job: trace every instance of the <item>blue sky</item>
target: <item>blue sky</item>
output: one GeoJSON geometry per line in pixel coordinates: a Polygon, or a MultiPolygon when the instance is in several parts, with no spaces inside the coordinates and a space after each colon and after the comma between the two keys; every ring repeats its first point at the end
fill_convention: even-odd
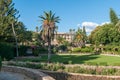
{"type": "Polygon", "coordinates": [[[112,7],[117,14],[118,15],[120,15],[120,0],[13,0],[13,1],[15,4],[15,8],[19,10],[20,14],[21,15],[20,20],[23,21],[26,26],[27,29],[35,31],[35,27],[41,25],[40,18],[37,17],[44,14],[42,12],[52,10],[55,14],[56,12],[56,16],[60,16],[61,21],[59,22],[61,23],[57,24],[59,28],[58,29],[59,32],[68,32],[70,28],[71,29],[77,29],[77,28],[82,26],[86,26],[87,32],[89,33],[98,25],[100,25],[107,22],[110,22],[109,17],[109,9],[112,7]]]}

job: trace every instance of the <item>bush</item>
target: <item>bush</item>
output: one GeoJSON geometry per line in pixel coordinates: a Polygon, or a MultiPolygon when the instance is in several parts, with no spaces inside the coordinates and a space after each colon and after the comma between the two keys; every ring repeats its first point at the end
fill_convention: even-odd
{"type": "Polygon", "coordinates": [[[26,56],[27,54],[26,53],[28,48],[31,48],[28,46],[21,45],[19,48],[19,56],[26,56]]]}
{"type": "Polygon", "coordinates": [[[81,52],[85,53],[89,53],[93,51],[92,48],[88,47],[84,47],[86,48],[81,48],[81,52]]]}
{"type": "Polygon", "coordinates": [[[47,48],[45,48],[41,46],[39,48],[38,46],[39,52],[43,54],[44,53],[48,53],[48,52],[47,48]]]}
{"type": "MultiPolygon", "coordinates": [[[[64,72],[62,71],[66,72],[79,73],[87,74],[102,75],[116,75],[117,76],[118,75],[119,77],[120,73],[120,69],[116,68],[111,68],[105,67],[107,68],[96,66],[98,67],[91,67],[77,66],[64,66],[63,64],[59,63],[48,64],[46,63],[41,63],[37,64],[29,62],[23,63],[18,62],[10,63],[9,61],[8,65],[12,65],[16,66],[27,67],[31,68],[40,69],[54,71],[60,71],[64,72]]],[[[89,64],[93,64],[95,63],[91,63],[89,64]]],[[[103,63],[101,64],[105,64],[107,63],[103,63]]]]}
{"type": "Polygon", "coordinates": [[[2,60],[0,55],[0,71],[2,66],[2,60]]]}
{"type": "Polygon", "coordinates": [[[80,52],[81,50],[81,48],[73,48],[72,52],[80,52]]]}
{"type": "Polygon", "coordinates": [[[65,45],[60,45],[59,48],[59,50],[66,51],[67,50],[67,46],[65,45]]]}
{"type": "Polygon", "coordinates": [[[33,55],[36,56],[38,56],[40,52],[40,49],[39,48],[35,48],[33,51],[33,55]]]}
{"type": "Polygon", "coordinates": [[[120,46],[112,45],[107,45],[103,47],[103,52],[109,54],[115,54],[119,55],[120,53],[120,46]]]}
{"type": "Polygon", "coordinates": [[[15,49],[13,45],[6,43],[0,43],[0,55],[2,59],[4,59],[9,60],[14,58],[14,53],[15,49]]]}
{"type": "Polygon", "coordinates": [[[89,47],[86,47],[82,48],[73,48],[72,52],[77,52],[88,53],[93,52],[93,48],[89,47]]]}

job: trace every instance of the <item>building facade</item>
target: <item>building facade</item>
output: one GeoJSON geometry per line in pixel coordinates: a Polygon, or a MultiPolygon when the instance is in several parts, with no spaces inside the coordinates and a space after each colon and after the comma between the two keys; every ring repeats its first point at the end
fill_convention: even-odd
{"type": "Polygon", "coordinates": [[[59,32],[55,34],[54,39],[52,42],[52,44],[57,45],[58,45],[57,38],[60,37],[64,38],[66,41],[71,42],[72,42],[74,35],[75,34],[67,33],[59,32]]]}

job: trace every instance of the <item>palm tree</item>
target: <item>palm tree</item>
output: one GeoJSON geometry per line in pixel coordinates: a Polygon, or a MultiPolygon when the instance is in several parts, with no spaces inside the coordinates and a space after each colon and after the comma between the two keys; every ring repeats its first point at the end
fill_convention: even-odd
{"type": "Polygon", "coordinates": [[[39,16],[39,18],[41,18],[43,24],[42,25],[42,31],[41,29],[42,35],[42,39],[46,42],[48,43],[48,64],[50,62],[51,54],[51,40],[54,39],[54,36],[56,25],[55,23],[59,23],[59,19],[60,20],[58,15],[56,18],[55,13],[53,15],[52,11],[48,11],[50,12],[44,12],[44,15],[39,16]]]}
{"type": "Polygon", "coordinates": [[[76,42],[76,46],[82,47],[83,45],[83,34],[82,29],[78,28],[77,32],[76,33],[74,39],[75,44],[76,42]]]}

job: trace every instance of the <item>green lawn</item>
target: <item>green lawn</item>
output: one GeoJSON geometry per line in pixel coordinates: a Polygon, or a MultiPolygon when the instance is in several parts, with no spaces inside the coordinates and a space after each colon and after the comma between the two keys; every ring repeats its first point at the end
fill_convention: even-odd
{"type": "MultiPolygon", "coordinates": [[[[67,64],[70,62],[72,62],[72,64],[81,64],[96,65],[109,65],[120,66],[120,57],[115,56],[111,56],[99,55],[95,55],[92,54],[88,55],[52,55],[51,58],[51,62],[57,62],[67,64]]],[[[47,60],[47,55],[43,55],[45,56],[41,56],[41,58],[28,59],[24,59],[21,61],[26,61],[41,62],[46,62],[47,60]]]]}

